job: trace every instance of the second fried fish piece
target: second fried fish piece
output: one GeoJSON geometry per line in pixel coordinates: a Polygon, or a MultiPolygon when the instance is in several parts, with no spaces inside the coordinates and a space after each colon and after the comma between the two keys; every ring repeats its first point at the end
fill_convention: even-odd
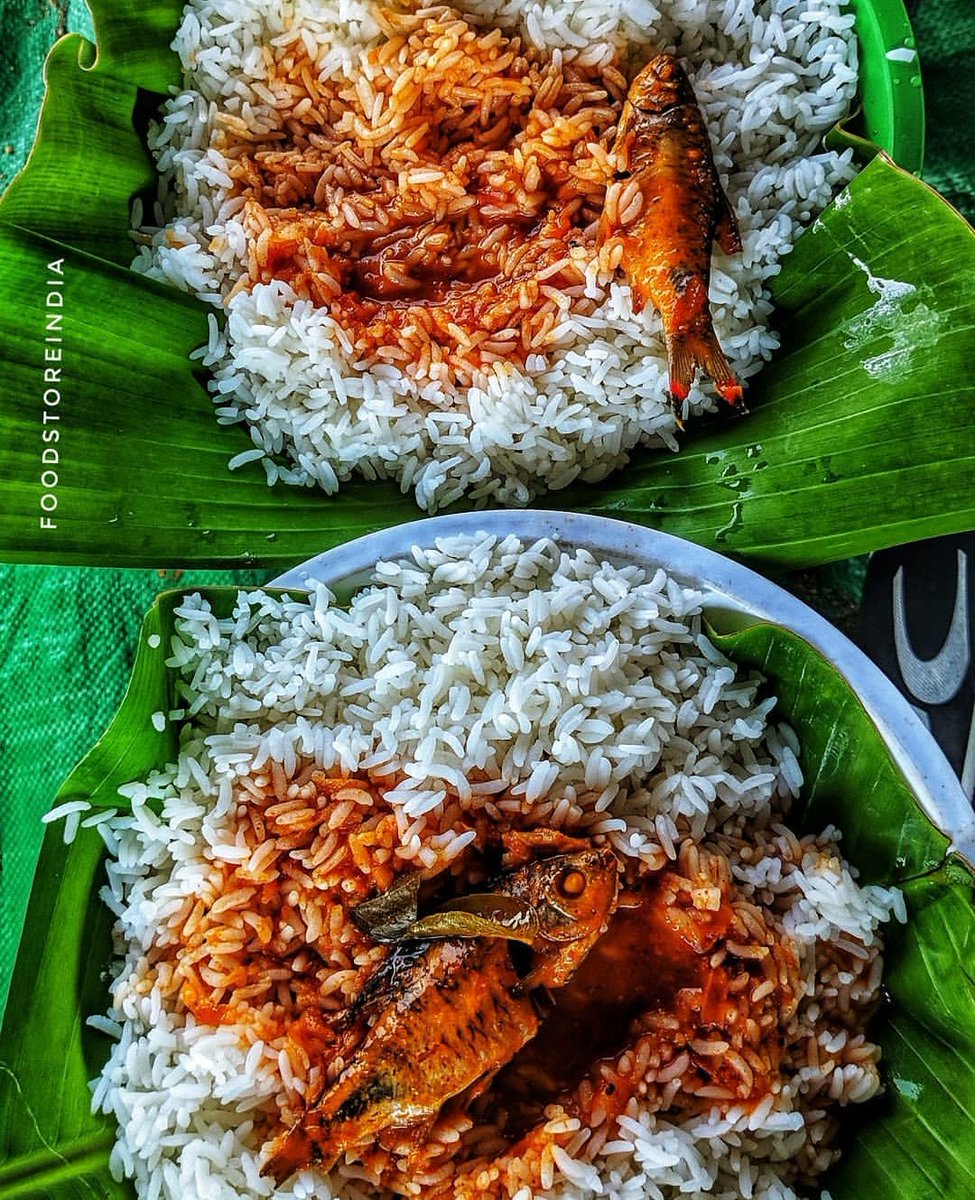
{"type": "Polygon", "coordinates": [[[600,244],[613,240],[623,247],[620,265],[632,289],[634,309],[639,312],[650,301],[661,313],[667,345],[671,397],[677,407],[686,398],[698,367],[712,378],[721,396],[735,407],[742,407],[742,390],[714,334],[708,298],[712,243],[715,237],[728,254],[742,250],[735,218],[719,182],[704,120],[687,76],[675,56],[664,54],[654,57],[633,81],[622,111],[613,148],[619,180],[632,180],[640,193],[639,215],[630,218],[638,198],[625,186],[616,195],[627,198],[604,211],[600,227],[600,244]]]}

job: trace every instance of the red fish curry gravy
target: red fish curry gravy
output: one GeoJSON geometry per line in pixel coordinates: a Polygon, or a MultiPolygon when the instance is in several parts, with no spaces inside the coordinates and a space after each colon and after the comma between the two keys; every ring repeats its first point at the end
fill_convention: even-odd
{"type": "Polygon", "coordinates": [[[356,363],[392,363],[416,378],[463,386],[497,364],[557,348],[564,316],[594,311],[601,294],[587,270],[600,254],[601,283],[622,267],[638,313],[650,299],[664,320],[673,400],[686,400],[697,367],[704,369],[727,401],[739,404],[743,394],[714,335],[707,292],[714,235],[729,254],[742,249],[735,220],[715,171],[707,131],[687,76],[673,55],[656,55],[629,85],[616,62],[537,52],[497,29],[484,29],[447,7],[408,13],[382,12],[385,41],[360,53],[358,71],[346,81],[315,82],[306,64],[289,64],[310,93],[295,106],[278,138],[261,147],[245,146],[230,174],[246,201],[245,226],[251,238],[246,286],[279,278],[331,315],[342,347],[356,363]]]}
{"type": "Polygon", "coordinates": [[[571,981],[553,996],[537,1036],[499,1075],[476,1112],[518,1137],[543,1120],[546,1106],[557,1101],[575,1110],[582,1084],[601,1092],[606,1111],[622,1112],[640,1080],[619,1075],[617,1064],[636,1044],[660,1057],[687,1054],[686,1074],[692,1086],[682,1103],[693,1105],[695,1094],[706,1109],[716,1102],[755,1102],[768,1092],[778,1063],[779,1014],[787,1020],[796,1007],[798,982],[796,954],[765,926],[760,946],[735,945],[736,918],[728,887],[710,885],[694,888],[676,872],[662,871],[625,890],[611,923],[571,981]]]}
{"type": "MultiPolygon", "coordinates": [[[[374,784],[316,775],[285,802],[263,794],[241,800],[237,815],[247,867],[217,863],[168,943],[152,949],[154,979],[201,1024],[251,1023],[263,1038],[285,1038],[305,1091],[282,1101],[282,1124],[264,1131],[288,1149],[274,1166],[278,1178],[317,1156],[301,1137],[280,1142],[289,1125],[299,1131],[320,1098],[348,1084],[358,1048],[372,1035],[397,1102],[395,1123],[387,1123],[378,1089],[344,1114],[342,1126],[318,1113],[315,1133],[335,1158],[348,1152],[392,1185],[402,1170],[414,1171],[448,1152],[443,1142],[423,1140],[437,1120],[461,1121],[468,1132],[448,1146],[460,1178],[473,1179],[484,1164],[526,1155],[553,1104],[593,1127],[622,1112],[632,1096],[671,1112],[760,1104],[799,1051],[792,1019],[802,996],[797,948],[767,911],[739,893],[721,848],[685,844],[675,865],[656,873],[630,866],[616,902],[603,901],[606,921],[585,897],[592,867],[610,852],[591,852],[585,868],[556,872],[560,903],[598,921],[598,937],[586,930],[584,953],[555,962],[544,987],[525,989],[541,953],[498,938],[420,942],[391,949],[371,942],[349,917],[353,908],[402,876],[397,817],[374,784]],[[438,1071],[407,1070],[418,1044],[428,1045],[438,1071]],[[391,955],[405,955],[410,968],[376,988],[391,955]],[[404,1015],[402,1001],[409,990],[421,997],[418,1030],[404,1015]],[[420,1118],[412,1132],[402,1121],[402,1106],[411,1104],[420,1118]],[[409,1163],[388,1148],[407,1139],[409,1163]]],[[[431,863],[432,873],[446,873],[457,893],[485,888],[483,857],[431,863]]],[[[453,834],[471,830],[458,806],[446,819],[453,834]]],[[[564,844],[541,831],[534,836],[545,856],[564,844]]],[[[848,1014],[850,1031],[865,1019],[855,1005],[848,1014]]],[[[549,923],[553,936],[565,937],[566,924],[549,923]]],[[[526,834],[514,837],[523,862],[526,834]]],[[[488,850],[484,828],[476,841],[488,850]]]]}
{"type": "Polygon", "coordinates": [[[418,377],[466,386],[476,371],[558,345],[558,326],[568,305],[583,313],[596,306],[585,294],[585,276],[610,175],[606,151],[627,87],[625,76],[609,61],[590,66],[528,49],[517,36],[478,27],[448,8],[413,13],[381,13],[385,40],[363,52],[353,81],[317,81],[301,58],[277,65],[308,90],[278,135],[263,145],[238,147],[232,175],[246,201],[245,224],[251,237],[247,285],[279,279],[332,315],[338,338],[354,362],[393,363],[418,377]]]}
{"type": "Polygon", "coordinates": [[[239,147],[231,175],[246,203],[243,222],[249,235],[248,274],[238,286],[280,279],[332,316],[338,341],[355,364],[393,363],[415,379],[465,387],[498,364],[548,352],[574,337],[565,315],[594,312],[604,285],[620,267],[632,288],[635,312],[651,300],[664,321],[673,400],[686,400],[697,367],[709,374],[726,400],[737,404],[743,396],[712,329],[708,293],[713,236],[731,253],[742,249],[735,221],[716,174],[704,120],[682,66],[670,55],[655,56],[630,85],[613,60],[539,53],[497,29],[482,29],[452,9],[441,7],[411,13],[381,12],[385,41],[360,53],[357,71],[347,80],[316,81],[307,63],[287,59],[277,68],[309,91],[265,145],[239,147]],[[586,280],[598,255],[600,269],[586,280]]]}

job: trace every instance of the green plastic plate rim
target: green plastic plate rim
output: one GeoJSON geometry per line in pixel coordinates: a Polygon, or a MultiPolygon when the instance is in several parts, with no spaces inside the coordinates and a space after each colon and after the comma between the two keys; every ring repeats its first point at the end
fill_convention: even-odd
{"type": "Polygon", "coordinates": [[[860,51],[859,86],[862,108],[860,119],[862,133],[868,140],[885,149],[900,167],[915,174],[920,174],[924,159],[925,125],[924,99],[920,65],[910,20],[902,0],[852,0],[860,51]],[[910,61],[889,58],[888,53],[914,52],[910,61]]]}

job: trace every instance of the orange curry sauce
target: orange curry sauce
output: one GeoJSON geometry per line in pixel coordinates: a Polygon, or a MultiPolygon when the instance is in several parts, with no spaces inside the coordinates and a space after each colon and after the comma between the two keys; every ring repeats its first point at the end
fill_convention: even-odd
{"type": "MultiPolygon", "coordinates": [[[[741,1024],[750,1016],[731,989],[733,975],[723,963],[712,965],[712,954],[731,929],[733,911],[726,895],[710,910],[687,906],[685,897],[672,886],[678,878],[664,871],[626,893],[607,930],[568,985],[552,995],[552,1006],[534,1040],[497,1076],[479,1111],[503,1127],[510,1138],[520,1137],[544,1119],[545,1107],[559,1101],[572,1110],[571,1096],[586,1077],[597,1082],[607,1112],[622,1113],[639,1080],[622,1080],[617,1072],[600,1076],[600,1062],[613,1062],[641,1036],[642,1016],[657,1014],[666,1032],[655,1047],[665,1058],[701,1039],[739,1041],[741,1024]]],[[[698,1081],[728,1089],[739,1101],[756,1102],[767,1092],[772,1080],[755,1072],[749,1088],[742,1089],[740,1076],[723,1068],[721,1055],[692,1055],[698,1081]]],[[[763,1045],[771,1065],[776,1064],[775,1045],[763,1045]]]]}
{"type": "MultiPolygon", "coordinates": [[[[740,926],[730,877],[701,874],[696,880],[666,869],[630,882],[606,930],[564,987],[535,993],[542,1019],[537,1035],[501,1069],[486,1089],[449,1103],[449,1110],[466,1109],[478,1129],[492,1129],[493,1154],[514,1155],[544,1120],[546,1106],[556,1103],[586,1121],[597,1109],[610,1118],[646,1089],[643,1067],[627,1066],[627,1060],[649,1062],[654,1071],[681,1062],[673,1077],[680,1090],[664,1103],[682,1108],[756,1103],[769,1092],[780,1065],[782,1026],[799,1001],[790,980],[797,980],[795,950],[754,914],[751,932],[740,926]]],[[[347,919],[350,908],[391,884],[404,867],[395,857],[400,837],[395,816],[375,786],[357,779],[328,779],[318,774],[299,786],[242,798],[237,810],[238,840],[252,851],[242,864],[219,863],[188,906],[173,941],[154,950],[154,965],[168,993],[202,1024],[249,1024],[257,1037],[284,1044],[302,1076],[335,1073],[343,1053],[342,1016],[386,953],[347,919]]],[[[457,1146],[458,1163],[469,1153],[457,1146]]],[[[458,809],[455,832],[464,826],[458,809]]],[[[476,1135],[469,1152],[479,1154],[476,1135]]]]}
{"type": "Polygon", "coordinates": [[[480,371],[554,347],[565,310],[590,311],[584,282],[610,174],[606,149],[626,91],[626,79],[611,61],[590,65],[543,57],[497,29],[485,31],[446,7],[417,14],[382,12],[385,39],[362,54],[349,80],[316,81],[308,62],[278,63],[279,89],[290,94],[296,113],[272,142],[230,147],[236,189],[247,200],[242,217],[249,240],[249,285],[281,280],[331,315],[339,329],[337,338],[352,363],[389,363],[417,379],[467,385],[480,371]]]}
{"type": "Polygon", "coordinates": [[[282,798],[269,783],[263,795],[242,791],[237,810],[238,842],[251,850],[243,863],[217,862],[195,896],[188,898],[182,921],[175,925],[173,938],[153,949],[156,971],[186,1010],[201,1024],[250,1024],[260,1038],[287,1038],[302,1051],[307,1065],[329,1061],[337,1038],[328,1020],[342,1011],[361,983],[360,970],[368,973],[385,953],[343,917],[333,928],[328,914],[339,916],[378,888],[389,888],[401,868],[394,854],[400,839],[395,815],[368,781],[317,774],[282,798]]]}

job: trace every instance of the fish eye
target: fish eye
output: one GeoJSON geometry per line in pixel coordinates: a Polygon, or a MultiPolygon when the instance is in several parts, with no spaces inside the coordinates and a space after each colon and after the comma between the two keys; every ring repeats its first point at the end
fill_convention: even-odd
{"type": "Polygon", "coordinates": [[[564,897],[570,899],[578,898],[586,890],[586,878],[583,872],[577,868],[569,867],[563,871],[557,881],[557,887],[560,894],[564,897]]]}

